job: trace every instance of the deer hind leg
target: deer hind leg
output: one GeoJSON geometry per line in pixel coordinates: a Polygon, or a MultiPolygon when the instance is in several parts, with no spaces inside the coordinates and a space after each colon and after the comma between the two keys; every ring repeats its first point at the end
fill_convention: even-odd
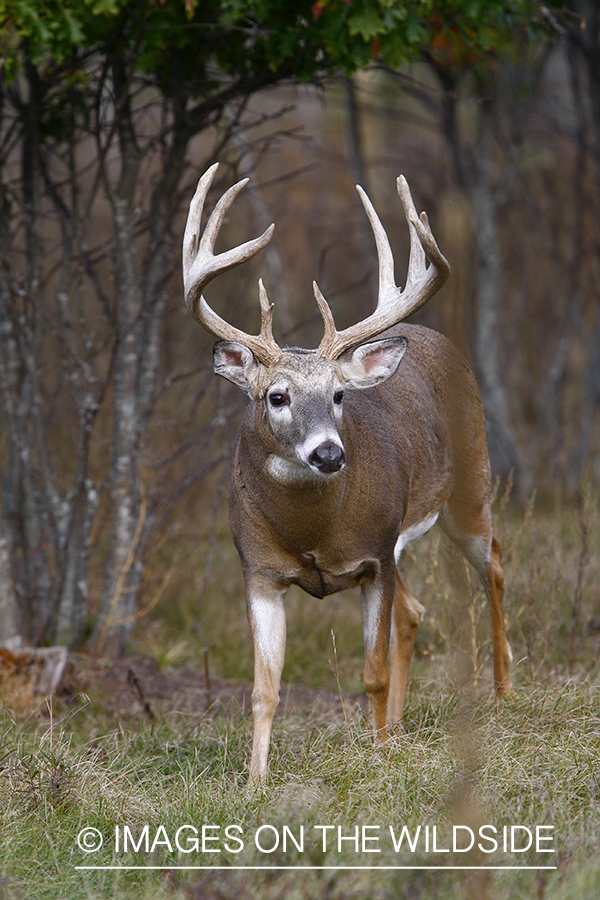
{"type": "Polygon", "coordinates": [[[257,784],[266,779],[268,755],[273,719],[279,699],[280,680],[284,662],[286,637],[286,628],[284,602],[284,590],[262,580],[247,583],[247,600],[248,616],[252,633],[254,649],[254,684],[252,696],[252,705],[254,724],[254,733],[250,771],[251,781],[257,784]]]}
{"type": "Polygon", "coordinates": [[[494,677],[495,691],[501,695],[509,695],[511,688],[510,665],[512,661],[512,653],[506,635],[504,609],[504,575],[502,565],[502,548],[500,542],[492,533],[490,504],[486,504],[478,516],[471,516],[467,519],[464,509],[455,509],[453,515],[448,507],[440,519],[440,524],[459,549],[479,574],[489,603],[491,617],[494,677]],[[470,522],[469,530],[461,524],[466,521],[470,522]]]}
{"type": "Polygon", "coordinates": [[[409,669],[416,633],[425,611],[423,606],[408,591],[398,573],[396,573],[396,587],[393,600],[390,641],[390,686],[387,707],[387,724],[392,725],[402,721],[409,669]]]}
{"type": "Polygon", "coordinates": [[[491,545],[491,558],[485,574],[482,578],[490,606],[492,627],[494,674],[495,689],[498,694],[506,696],[510,693],[511,687],[510,666],[512,659],[512,654],[505,632],[505,621],[503,601],[504,595],[504,575],[502,565],[502,548],[499,540],[493,535],[491,545]]]}

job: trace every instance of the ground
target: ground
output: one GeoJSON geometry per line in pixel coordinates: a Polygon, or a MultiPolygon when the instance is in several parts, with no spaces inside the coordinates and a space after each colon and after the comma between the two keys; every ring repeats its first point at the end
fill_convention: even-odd
{"type": "MultiPolygon", "coordinates": [[[[175,711],[200,717],[217,712],[221,708],[234,702],[250,714],[252,684],[248,682],[227,682],[190,666],[179,669],[167,666],[161,668],[152,657],[136,654],[116,659],[97,658],[81,654],[71,654],[58,696],[65,701],[81,693],[87,694],[94,705],[103,705],[110,712],[119,717],[144,715],[151,719],[175,711]]],[[[287,710],[309,711],[315,719],[343,716],[344,710],[340,695],[312,689],[304,685],[282,684],[278,714],[285,714],[287,710]]],[[[358,695],[352,696],[344,695],[344,704],[366,706],[366,700],[358,695]]]]}

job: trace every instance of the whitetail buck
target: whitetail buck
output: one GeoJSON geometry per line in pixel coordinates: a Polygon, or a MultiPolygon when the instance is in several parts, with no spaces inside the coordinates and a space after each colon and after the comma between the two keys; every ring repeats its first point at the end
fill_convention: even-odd
{"type": "Polygon", "coordinates": [[[230,523],[242,564],[255,658],[255,678],[252,702],[255,725],[250,777],[257,782],[265,777],[272,722],[278,700],[286,637],[284,596],[292,583],[319,598],[356,585],[361,585],[365,664],[363,678],[376,737],[385,737],[387,724],[401,721],[414,638],[424,610],[403,584],[395,566],[405,545],[438,523],[481,576],[491,609],[495,689],[501,694],[510,691],[510,652],[505,633],[501,547],[492,530],[490,473],[482,405],[474,377],[457,350],[440,333],[407,324],[387,331],[423,305],[446,281],[450,267],[436,244],[425,213],[417,215],[407,183],[401,176],[396,183],[411,233],[407,283],[403,291],[395,285],[392,253],[387,235],[365,192],[358,189],[376,240],[379,262],[379,296],[376,311],[363,321],[338,333],[330,309],[315,282],[313,291],[324,322],[324,336],[317,350],[281,349],[272,336],[272,309],[260,280],[261,327],[259,336],[248,335],[227,323],[208,306],[201,292],[215,276],[251,258],[269,242],[274,225],[258,238],[215,256],[213,250],[221,222],[247,179],[231,187],[218,202],[202,234],[200,225],[204,203],[216,170],[215,164],[200,180],[190,207],[183,245],[183,269],[186,304],[198,322],[220,339],[214,346],[214,370],[237,385],[251,397],[235,443],[230,480],[230,523]]]}

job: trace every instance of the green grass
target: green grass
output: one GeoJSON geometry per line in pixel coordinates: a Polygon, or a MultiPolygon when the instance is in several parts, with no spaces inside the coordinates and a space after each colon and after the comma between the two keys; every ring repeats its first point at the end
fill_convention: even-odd
{"type": "MultiPolygon", "coordinates": [[[[598,580],[600,536],[598,505],[590,494],[575,506],[518,512],[501,498],[496,518],[505,553],[509,636],[515,652],[514,694],[498,702],[490,692],[490,641],[487,609],[479,587],[436,531],[407,551],[404,566],[408,585],[429,610],[417,642],[403,732],[395,733],[384,747],[374,747],[367,720],[357,707],[330,717],[284,707],[275,722],[266,790],[248,791],[247,780],[252,725],[248,714],[233,705],[210,717],[190,718],[176,712],[158,718],[121,721],[83,698],[22,719],[0,708],[0,900],[127,898],[265,898],[468,900],[595,900],[600,894],[600,688],[598,681],[598,580]],[[453,826],[498,828],[552,826],[554,854],[493,852],[435,853],[425,847],[425,829],[437,828],[437,849],[450,847],[453,826]],[[177,849],[174,837],[181,826],[208,827],[205,851],[186,853],[177,849]],[[96,827],[105,841],[97,853],[85,854],[76,841],[84,827],[96,827]],[[557,865],[556,870],[449,870],[448,865],[557,865]],[[416,850],[394,850],[389,827],[397,835],[403,826],[422,835],[416,850]],[[380,853],[367,853],[336,837],[351,837],[364,826],[380,853]],[[444,865],[443,870],[344,870],[339,865],[394,866],[444,865]],[[140,850],[115,851],[115,828],[128,827],[140,850]],[[158,866],[147,870],[79,870],[89,864],[158,866]],[[268,870],[290,865],[339,867],[335,869],[268,870]],[[304,838],[303,852],[295,850],[291,836],[304,838]],[[325,849],[318,826],[330,826],[325,849]],[[263,839],[263,852],[255,846],[256,831],[263,839]],[[263,867],[258,871],[236,869],[241,865],[263,867]],[[182,865],[214,867],[183,871],[182,865]],[[277,834],[280,846],[267,852],[277,834]]],[[[235,678],[251,678],[252,656],[237,560],[224,528],[212,535],[212,559],[206,557],[208,541],[180,546],[175,576],[153,618],[141,621],[136,646],[167,664],[201,660],[207,646],[212,673],[235,678]]],[[[359,690],[362,659],[359,600],[353,593],[319,602],[297,592],[288,597],[288,658],[283,679],[350,694],[359,690]]]]}

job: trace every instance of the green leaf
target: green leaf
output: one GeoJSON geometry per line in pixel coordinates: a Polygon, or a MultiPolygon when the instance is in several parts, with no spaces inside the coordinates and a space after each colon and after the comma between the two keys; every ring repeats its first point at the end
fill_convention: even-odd
{"type": "Polygon", "coordinates": [[[63,12],[68,28],[69,39],[72,44],[80,44],[84,42],[84,32],[79,21],[77,20],[69,9],[63,7],[63,12]]]}
{"type": "Polygon", "coordinates": [[[351,35],[359,35],[368,41],[385,32],[385,24],[382,18],[373,7],[367,7],[364,11],[355,13],[349,17],[348,21],[349,31],[351,35]]]}
{"type": "Polygon", "coordinates": [[[13,14],[17,27],[21,33],[40,42],[50,42],[51,35],[43,20],[35,9],[28,4],[21,2],[14,3],[14,10],[13,14]]]}
{"type": "Polygon", "coordinates": [[[90,7],[93,15],[102,16],[115,16],[119,13],[123,0],[86,0],[86,4],[90,7]]]}

